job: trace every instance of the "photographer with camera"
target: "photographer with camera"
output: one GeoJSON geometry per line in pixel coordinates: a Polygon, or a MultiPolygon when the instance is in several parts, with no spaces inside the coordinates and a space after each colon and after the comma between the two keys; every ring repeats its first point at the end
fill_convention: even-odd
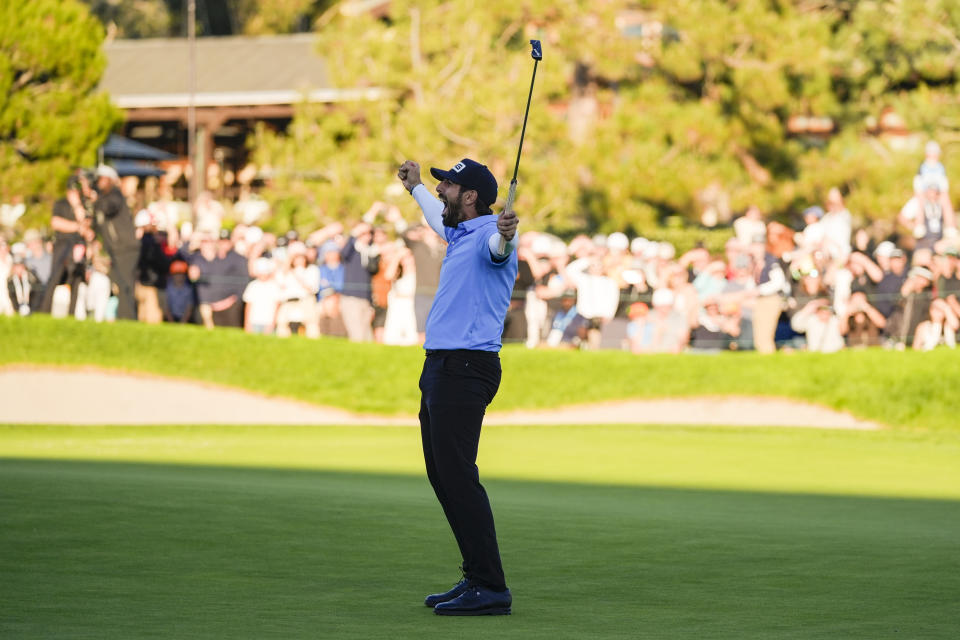
{"type": "Polygon", "coordinates": [[[67,180],[65,196],[54,203],[51,224],[54,234],[53,254],[50,277],[39,310],[44,313],[51,313],[55,288],[61,284],[67,284],[70,289],[70,300],[67,314],[71,315],[75,314],[80,284],[85,281],[86,271],[86,242],[94,238],[91,226],[92,212],[92,202],[89,196],[91,191],[84,175],[78,171],[67,180]]]}
{"type": "Polygon", "coordinates": [[[97,196],[94,205],[94,227],[111,259],[110,278],[117,288],[118,296],[117,318],[135,320],[137,316],[135,292],[136,271],[140,253],[140,242],[137,238],[133,218],[123,195],[118,187],[119,176],[115,169],[106,165],[101,165],[96,169],[97,187],[97,196]]]}

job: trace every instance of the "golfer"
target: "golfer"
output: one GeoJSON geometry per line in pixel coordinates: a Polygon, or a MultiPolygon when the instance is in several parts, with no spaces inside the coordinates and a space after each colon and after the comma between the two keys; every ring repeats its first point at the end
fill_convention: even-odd
{"type": "Polygon", "coordinates": [[[518,219],[511,211],[495,216],[489,208],[497,199],[497,182],[486,166],[465,158],[448,171],[431,168],[431,175],[439,181],[436,199],[421,182],[419,164],[406,160],[397,175],[419,205],[430,227],[448,242],[438,287],[426,324],[425,361],[419,384],[421,392],[420,422],[423,448],[428,478],[442,507],[461,552],[463,579],[448,592],[427,596],[425,603],[441,615],[502,615],[511,613],[512,597],[505,583],[490,504],[479,478],[476,460],[484,411],[497,392],[501,378],[499,354],[505,317],[518,269],[515,238],[518,219]],[[506,241],[501,250],[501,235],[506,241]]]}

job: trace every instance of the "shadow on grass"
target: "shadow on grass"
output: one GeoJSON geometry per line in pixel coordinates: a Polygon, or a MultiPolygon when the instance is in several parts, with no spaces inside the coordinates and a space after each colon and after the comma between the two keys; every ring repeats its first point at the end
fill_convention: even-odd
{"type": "Polygon", "coordinates": [[[959,621],[955,602],[960,583],[956,533],[960,528],[960,502],[573,485],[494,480],[486,483],[494,505],[508,581],[515,596],[514,616],[495,619],[440,619],[420,604],[424,594],[456,582],[459,556],[425,479],[406,476],[263,469],[5,459],[0,461],[1,637],[192,638],[426,638],[468,637],[529,638],[874,638],[882,637],[953,638],[959,621]]]}

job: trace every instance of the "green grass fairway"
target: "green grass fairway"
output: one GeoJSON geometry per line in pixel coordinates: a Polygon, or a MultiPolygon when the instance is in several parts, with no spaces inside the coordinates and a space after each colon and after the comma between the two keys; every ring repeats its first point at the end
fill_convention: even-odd
{"type": "MultiPolygon", "coordinates": [[[[503,350],[504,381],[490,410],[533,409],[629,398],[730,394],[786,397],[830,407],[885,425],[919,431],[958,431],[956,390],[960,387],[960,355],[945,348],[926,353],[855,349],[834,354],[801,353],[764,355],[744,353],[637,356],[618,351],[586,352],[531,350],[513,345],[503,350]]],[[[108,325],[38,317],[0,319],[0,364],[87,365],[202,380],[354,411],[387,414],[414,414],[419,406],[418,377],[424,354],[419,348],[387,347],[328,338],[315,341],[249,335],[228,328],[210,332],[200,328],[175,325],[148,326],[127,321],[108,325]]]]}
{"type": "Polygon", "coordinates": [[[848,433],[797,430],[679,429],[660,427],[535,427],[487,429],[480,461],[495,510],[508,580],[516,598],[513,617],[492,619],[441,619],[421,605],[423,595],[457,580],[455,544],[420,468],[414,428],[139,427],[19,427],[0,428],[0,638],[576,638],[955,638],[959,626],[960,560],[957,537],[960,526],[960,440],[952,434],[848,433]]]}

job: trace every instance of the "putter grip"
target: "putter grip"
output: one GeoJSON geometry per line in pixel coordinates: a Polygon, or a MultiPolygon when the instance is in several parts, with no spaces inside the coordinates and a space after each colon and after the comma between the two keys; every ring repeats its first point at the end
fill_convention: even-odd
{"type": "MultiPolygon", "coordinates": [[[[510,184],[507,200],[503,211],[504,213],[512,211],[513,203],[515,199],[517,184],[516,180],[512,180],[510,184]]],[[[507,240],[501,235],[499,239],[498,250],[499,255],[503,255],[507,240]]]]}

